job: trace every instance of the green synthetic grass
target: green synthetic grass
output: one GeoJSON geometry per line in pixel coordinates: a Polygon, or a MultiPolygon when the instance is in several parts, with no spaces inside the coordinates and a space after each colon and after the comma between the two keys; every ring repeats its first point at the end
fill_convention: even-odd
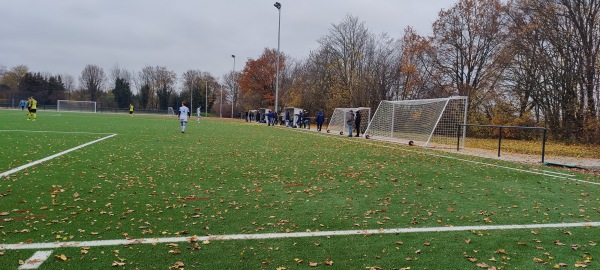
{"type": "MultiPolygon", "coordinates": [[[[438,157],[445,153],[334,135],[319,135],[298,130],[245,123],[240,121],[203,118],[198,125],[193,117],[183,135],[176,117],[104,114],[38,113],[38,122],[27,122],[20,111],[0,111],[0,130],[15,130],[110,133],[118,135],[0,179],[0,244],[81,241],[182,236],[421,227],[525,224],[600,221],[600,186],[438,157]]],[[[305,269],[314,267],[337,269],[363,269],[377,266],[387,269],[482,269],[482,262],[500,269],[548,269],[562,262],[573,268],[577,262],[597,267],[599,227],[583,228],[466,232],[412,233],[393,235],[345,236],[262,240],[238,240],[189,243],[104,247],[56,249],[53,255],[65,255],[67,260],[51,257],[40,269],[105,269],[117,262],[116,268],[167,269],[179,261],[187,268],[210,269],[305,269]]],[[[1,172],[106,136],[98,134],[0,131],[1,172]]],[[[19,260],[28,259],[36,250],[0,251],[0,264],[17,268],[19,260]]],[[[473,159],[528,170],[529,166],[473,158],[473,159]]],[[[577,179],[600,182],[596,176],[576,174],[577,179]]]]}

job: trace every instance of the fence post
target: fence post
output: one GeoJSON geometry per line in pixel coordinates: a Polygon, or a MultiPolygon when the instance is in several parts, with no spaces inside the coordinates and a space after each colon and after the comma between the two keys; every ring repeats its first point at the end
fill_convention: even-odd
{"type": "Polygon", "coordinates": [[[542,151],[542,161],[541,161],[543,165],[545,158],[545,147],[546,141],[547,129],[545,128],[543,128],[543,134],[542,151]]]}
{"type": "Polygon", "coordinates": [[[461,128],[461,124],[457,124],[457,152],[459,151],[460,141],[461,133],[460,135],[461,131],[460,133],[461,128]]]}
{"type": "Polygon", "coordinates": [[[499,134],[498,149],[498,157],[500,157],[501,146],[502,136],[502,129],[504,128],[500,127],[499,128],[499,134]]]}

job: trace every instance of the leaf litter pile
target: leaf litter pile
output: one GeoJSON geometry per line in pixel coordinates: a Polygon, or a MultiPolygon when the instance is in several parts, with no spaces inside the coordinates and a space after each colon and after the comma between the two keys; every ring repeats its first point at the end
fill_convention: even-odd
{"type": "MultiPolygon", "coordinates": [[[[189,241],[167,244],[57,249],[44,266],[52,268],[77,269],[81,267],[144,269],[222,268],[277,269],[322,268],[357,269],[442,269],[452,265],[456,269],[502,269],[597,268],[599,229],[595,227],[552,229],[426,233],[411,233],[395,235],[366,235],[256,240],[196,241],[194,236],[399,228],[533,224],[600,221],[600,186],[438,158],[406,150],[401,146],[383,148],[363,139],[341,140],[335,136],[321,136],[238,122],[206,120],[200,124],[190,123],[185,134],[178,133],[178,122],[172,118],[111,116],[101,117],[75,114],[49,119],[44,129],[119,133],[117,136],[0,179],[0,224],[2,244],[60,242],[188,236],[189,241]]],[[[17,266],[35,251],[1,250],[0,264],[17,266]]],[[[56,138],[49,137],[35,150],[49,156],[58,151],[44,145],[61,144],[64,136],[56,138]]],[[[83,144],[89,139],[73,136],[68,140],[83,144]]],[[[576,175],[580,179],[598,182],[594,176],[576,175]]],[[[2,121],[10,117],[0,113],[2,121]]]]}

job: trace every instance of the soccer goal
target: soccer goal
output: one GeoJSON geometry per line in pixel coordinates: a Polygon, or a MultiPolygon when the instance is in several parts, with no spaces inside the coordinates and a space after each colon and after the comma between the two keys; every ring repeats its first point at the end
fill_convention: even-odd
{"type": "Polygon", "coordinates": [[[357,108],[335,108],[334,112],[326,129],[328,133],[338,133],[341,135],[348,131],[346,122],[348,114],[351,109],[354,113],[360,112],[361,116],[360,133],[363,134],[369,123],[371,116],[371,108],[367,107],[359,107],[357,108]]]}
{"type": "MultiPolygon", "coordinates": [[[[458,133],[459,124],[466,124],[468,98],[460,96],[446,98],[393,101],[381,101],[370,123],[365,132],[365,137],[370,138],[408,142],[409,145],[416,145],[425,147],[442,146],[449,146],[456,145],[458,133]]],[[[461,147],[464,147],[465,136],[464,129],[462,138],[461,147]]]]}
{"type": "Polygon", "coordinates": [[[168,107],[168,111],[167,114],[171,115],[175,115],[174,108],[172,107],[168,107]]]}
{"type": "Polygon", "coordinates": [[[81,112],[89,112],[96,113],[96,102],[94,101],[85,101],[63,100],[58,100],[57,103],[57,111],[68,112],[68,111],[81,112]]]}

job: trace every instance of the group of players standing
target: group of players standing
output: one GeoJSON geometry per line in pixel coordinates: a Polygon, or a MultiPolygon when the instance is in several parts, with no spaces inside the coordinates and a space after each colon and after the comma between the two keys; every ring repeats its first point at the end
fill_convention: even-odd
{"type": "Polygon", "coordinates": [[[32,116],[33,116],[33,121],[36,121],[37,115],[37,100],[34,99],[33,96],[30,97],[26,100],[28,101],[21,100],[20,104],[23,111],[26,105],[27,107],[27,120],[30,121],[32,116]]]}

